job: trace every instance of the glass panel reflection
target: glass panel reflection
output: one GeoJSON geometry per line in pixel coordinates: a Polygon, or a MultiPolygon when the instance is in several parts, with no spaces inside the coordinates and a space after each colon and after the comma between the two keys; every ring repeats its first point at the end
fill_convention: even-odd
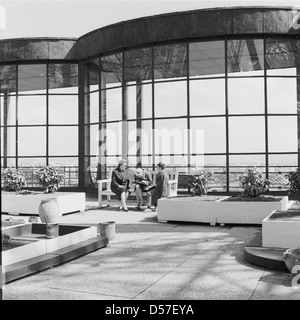
{"type": "Polygon", "coordinates": [[[224,41],[210,41],[206,42],[205,41],[201,42],[189,43],[189,73],[190,77],[215,76],[224,76],[225,72],[225,60],[224,41]]]}
{"type": "Polygon", "coordinates": [[[229,117],[229,151],[234,153],[261,152],[265,152],[265,126],[264,117],[229,117]]]}
{"type": "Polygon", "coordinates": [[[26,124],[33,125],[46,124],[46,96],[31,96],[27,95],[29,96],[19,96],[18,99],[18,123],[21,125],[28,125],[26,124]]]}
{"type": "Polygon", "coordinates": [[[46,65],[44,64],[36,64],[32,65],[19,65],[18,68],[18,92],[26,93],[26,91],[37,90],[41,92],[39,93],[46,93],[47,78],[46,69],[46,65]]]}
{"type": "Polygon", "coordinates": [[[16,96],[4,95],[5,96],[0,96],[0,105],[1,107],[0,112],[1,122],[1,126],[12,125],[16,125],[16,96]]]}
{"type": "Polygon", "coordinates": [[[298,139],[297,116],[268,116],[268,130],[269,148],[269,152],[298,152],[298,139]]]}
{"type": "Polygon", "coordinates": [[[5,66],[0,66],[0,92],[3,93],[7,93],[7,94],[16,92],[16,65],[9,65],[5,66]]]}
{"type": "Polygon", "coordinates": [[[238,79],[228,79],[228,106],[229,114],[262,114],[265,112],[264,89],[264,78],[246,78],[238,79]]]}
{"type": "Polygon", "coordinates": [[[139,82],[147,80],[151,80],[152,76],[152,48],[142,48],[138,49],[125,51],[124,71],[125,77],[125,82],[139,82]]]}
{"type": "Polygon", "coordinates": [[[268,78],[267,82],[268,104],[268,113],[292,113],[297,114],[297,78],[268,78]]]}
{"type": "Polygon", "coordinates": [[[78,96],[64,95],[66,96],[60,95],[55,96],[53,95],[49,95],[49,124],[78,124],[78,96]]]}
{"type": "Polygon", "coordinates": [[[172,78],[187,77],[187,44],[171,44],[169,45],[163,45],[154,47],[154,79],[160,79],[172,78]]]}
{"type": "Polygon", "coordinates": [[[90,61],[84,65],[85,71],[85,84],[84,89],[85,87],[85,92],[91,92],[89,91],[99,90],[100,73],[100,69],[99,65],[100,63],[99,59],[95,59],[95,60],[90,61]]]}
{"type": "Polygon", "coordinates": [[[225,117],[215,117],[213,118],[201,118],[197,119],[193,118],[190,120],[191,132],[190,130],[191,144],[191,153],[221,153],[226,152],[226,136],[225,117]],[[204,146],[201,146],[201,143],[204,143],[204,146]]]}
{"type": "MultiPolygon", "coordinates": [[[[46,128],[44,127],[19,127],[18,130],[18,152],[19,156],[46,156],[46,128]]],[[[61,139],[57,141],[61,141],[62,137],[59,137],[61,139]]]]}
{"type": "Polygon", "coordinates": [[[225,114],[225,80],[219,79],[209,79],[211,80],[206,80],[190,81],[190,115],[210,115],[225,114]]]}
{"type": "Polygon", "coordinates": [[[282,71],[286,70],[287,74],[300,75],[299,68],[300,60],[300,43],[299,39],[266,39],[266,62],[267,74],[278,75],[282,74],[282,71]]]}
{"type": "Polygon", "coordinates": [[[125,92],[127,99],[126,98],[128,111],[127,110],[128,119],[133,119],[152,118],[152,85],[138,85],[134,86],[127,87],[125,92]]]}
{"type": "Polygon", "coordinates": [[[228,40],[227,47],[228,73],[230,73],[230,76],[239,76],[260,75],[264,75],[264,54],[263,39],[246,39],[228,40]]]}
{"type": "Polygon", "coordinates": [[[53,156],[60,155],[68,156],[69,155],[78,155],[78,127],[51,126],[49,129],[49,155],[53,156]]]}
{"type": "Polygon", "coordinates": [[[101,115],[101,120],[102,122],[109,121],[121,120],[122,118],[122,89],[120,88],[114,88],[116,89],[103,90],[101,93],[101,104],[102,102],[101,110],[102,114],[101,115]]]}
{"type": "Polygon", "coordinates": [[[78,64],[49,64],[48,69],[49,93],[78,93],[78,64]],[[59,91],[56,89],[60,89],[59,91]]]}
{"type": "Polygon", "coordinates": [[[101,58],[101,88],[103,89],[116,86],[120,86],[122,82],[122,76],[123,72],[122,65],[123,61],[121,52],[118,54],[112,55],[104,57],[101,58]]]}
{"type": "Polygon", "coordinates": [[[181,81],[179,82],[173,82],[159,83],[155,84],[155,117],[166,117],[179,116],[183,116],[187,115],[187,81],[181,81]]]}

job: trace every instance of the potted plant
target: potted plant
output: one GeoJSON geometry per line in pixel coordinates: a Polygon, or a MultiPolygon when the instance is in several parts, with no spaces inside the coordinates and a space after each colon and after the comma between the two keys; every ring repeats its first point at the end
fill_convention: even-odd
{"type": "Polygon", "coordinates": [[[46,166],[32,173],[37,177],[44,188],[45,189],[44,193],[53,193],[59,190],[60,186],[60,183],[64,180],[65,176],[64,172],[61,170],[52,166],[46,166]]]}
{"type": "Polygon", "coordinates": [[[6,168],[1,171],[1,177],[3,182],[4,190],[9,191],[18,191],[22,189],[26,184],[26,179],[24,175],[20,172],[15,169],[11,168],[6,168]]]}
{"type": "Polygon", "coordinates": [[[296,170],[292,171],[285,175],[288,179],[289,183],[288,182],[289,190],[289,194],[292,195],[290,194],[300,195],[300,169],[299,166],[296,170]]]}
{"type": "Polygon", "coordinates": [[[258,198],[263,194],[261,193],[268,191],[270,183],[270,181],[264,178],[263,177],[261,173],[257,173],[255,168],[249,168],[245,170],[245,171],[239,178],[240,184],[243,189],[242,195],[246,197],[258,198]]]}
{"type": "Polygon", "coordinates": [[[194,174],[192,174],[188,176],[188,187],[191,189],[193,196],[200,196],[203,194],[207,194],[208,186],[208,178],[211,177],[212,174],[210,172],[206,172],[203,170],[199,170],[194,174]]]}

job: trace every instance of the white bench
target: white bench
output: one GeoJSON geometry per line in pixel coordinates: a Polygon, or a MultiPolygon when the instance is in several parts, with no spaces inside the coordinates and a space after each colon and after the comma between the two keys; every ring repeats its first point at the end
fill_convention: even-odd
{"type": "MultiPolygon", "coordinates": [[[[118,204],[121,202],[118,200],[113,201],[111,198],[112,195],[116,195],[110,190],[111,177],[110,179],[97,180],[98,188],[98,208],[102,208],[105,203],[106,205],[113,204],[118,204]],[[103,199],[104,196],[106,196],[106,200],[103,199]]],[[[168,171],[166,170],[169,176],[168,187],[168,197],[171,196],[175,196],[177,195],[178,175],[178,171],[168,171]]],[[[150,171],[146,170],[150,173],[152,181],[153,185],[154,184],[156,180],[156,176],[157,172],[155,171],[150,171]]],[[[135,193],[133,189],[134,188],[132,184],[131,183],[129,184],[130,190],[130,195],[135,195],[135,193]]],[[[111,176],[111,171],[109,174],[110,178],[111,176]]],[[[147,193],[143,193],[143,195],[147,195],[147,193]]]]}

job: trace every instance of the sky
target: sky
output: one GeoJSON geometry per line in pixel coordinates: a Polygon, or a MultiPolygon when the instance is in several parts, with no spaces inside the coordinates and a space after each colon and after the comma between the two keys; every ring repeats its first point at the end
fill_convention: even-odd
{"type": "Polygon", "coordinates": [[[228,0],[218,1],[194,0],[195,1],[167,0],[154,1],[144,0],[112,0],[108,1],[100,0],[92,0],[88,1],[78,0],[40,0],[36,1],[26,0],[12,0],[8,1],[0,1],[0,39],[35,37],[73,37],[77,38],[93,30],[115,23],[131,19],[160,14],[206,8],[236,6],[299,6],[299,0],[270,0],[258,1],[254,0],[226,1],[228,0]]]}

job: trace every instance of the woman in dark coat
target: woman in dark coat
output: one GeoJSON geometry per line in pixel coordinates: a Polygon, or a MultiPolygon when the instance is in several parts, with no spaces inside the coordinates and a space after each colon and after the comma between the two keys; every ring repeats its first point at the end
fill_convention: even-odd
{"type": "Polygon", "coordinates": [[[122,210],[128,213],[128,209],[126,203],[129,193],[129,179],[124,174],[124,170],[125,172],[127,162],[123,159],[119,161],[118,166],[114,171],[113,169],[111,180],[111,191],[117,195],[119,200],[121,200],[121,205],[118,210],[122,210]]]}
{"type": "Polygon", "coordinates": [[[155,212],[156,211],[158,199],[169,196],[168,195],[168,185],[169,177],[166,171],[164,170],[165,166],[162,162],[158,163],[157,168],[158,173],[156,177],[155,186],[155,187],[152,194],[152,202],[155,208],[155,212]]]}

